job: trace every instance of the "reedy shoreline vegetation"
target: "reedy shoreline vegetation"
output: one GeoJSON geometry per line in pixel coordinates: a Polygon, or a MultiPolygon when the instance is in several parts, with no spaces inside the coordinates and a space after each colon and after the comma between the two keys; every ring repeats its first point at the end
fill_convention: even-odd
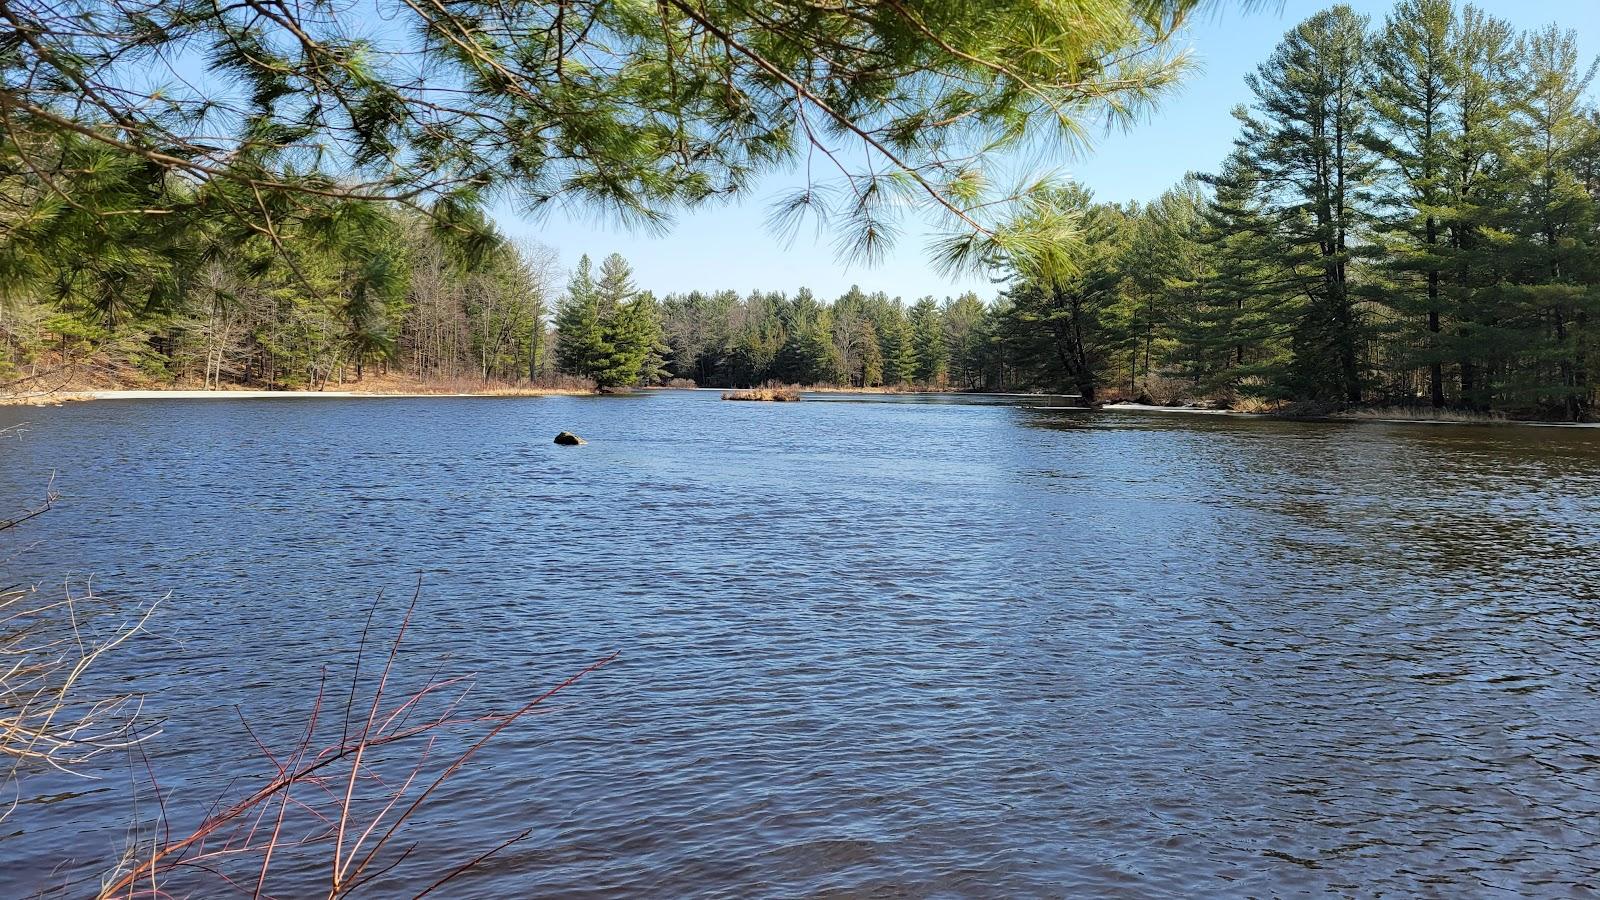
{"type": "Polygon", "coordinates": [[[741,401],[792,402],[801,400],[802,389],[794,385],[785,385],[769,384],[754,388],[739,390],[726,391],[721,394],[722,400],[741,401]]]}

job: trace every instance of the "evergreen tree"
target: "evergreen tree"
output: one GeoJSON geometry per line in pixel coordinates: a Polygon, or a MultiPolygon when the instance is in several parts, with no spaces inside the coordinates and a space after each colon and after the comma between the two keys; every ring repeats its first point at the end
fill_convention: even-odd
{"type": "Polygon", "coordinates": [[[881,383],[881,354],[877,353],[875,333],[872,331],[867,309],[867,298],[857,287],[853,287],[833,303],[831,329],[834,352],[846,382],[855,386],[868,386],[873,383],[881,383]],[[872,373],[867,370],[868,355],[867,344],[873,344],[872,355],[877,361],[872,373]]]}
{"type": "Polygon", "coordinates": [[[1119,265],[1124,259],[1129,222],[1123,210],[1113,205],[1095,203],[1088,190],[1073,185],[1054,201],[1079,221],[1080,240],[1062,249],[1064,256],[1055,270],[1017,272],[1007,292],[1002,336],[1013,371],[1028,370],[1030,387],[1073,391],[1089,403],[1095,403],[1109,356],[1125,337],[1112,320],[1124,275],[1119,265]]]}
{"type": "Polygon", "coordinates": [[[784,331],[784,340],[772,361],[771,378],[782,382],[806,385],[833,383],[841,377],[831,334],[832,322],[828,312],[809,290],[803,288],[780,310],[784,331]]]}
{"type": "MultiPolygon", "coordinates": [[[[442,4],[373,0],[359,5],[277,5],[268,13],[219,4],[18,4],[8,9],[0,97],[8,125],[0,140],[28,173],[52,172],[64,146],[77,139],[114,147],[153,182],[179,181],[229,195],[216,214],[263,234],[332,198],[422,205],[441,225],[465,230],[485,223],[465,213],[506,194],[529,206],[576,201],[627,222],[660,225],[676,210],[749,193],[763,171],[787,166],[814,149],[851,164],[839,177],[856,190],[806,189],[776,210],[780,216],[819,208],[836,222],[846,256],[882,253],[906,198],[966,232],[991,204],[972,202],[973,172],[985,153],[1043,138],[1075,143],[1088,119],[1130,120],[1176,82],[1187,62],[1169,43],[1199,1],[1017,0],[1000,9],[967,3],[817,5],[807,0],[777,0],[757,6],[665,0],[645,13],[635,4],[590,0],[512,4],[473,0],[442,4]],[[193,57],[199,47],[211,76],[143,87],[152,59],[193,57]],[[407,27],[367,29],[362,20],[407,23],[407,27]],[[968,186],[960,200],[946,187],[959,178],[968,186]]],[[[182,208],[153,195],[116,213],[142,222],[182,208]]],[[[71,176],[52,183],[69,206],[95,190],[71,176]]]]}
{"type": "Polygon", "coordinates": [[[1239,114],[1244,128],[1238,144],[1263,184],[1270,186],[1271,211],[1276,227],[1294,250],[1315,256],[1317,273],[1303,285],[1309,302],[1295,327],[1290,389],[1301,395],[1359,402],[1363,395],[1362,359],[1365,341],[1351,271],[1356,239],[1369,218],[1366,191],[1374,175],[1374,159],[1363,143],[1370,115],[1367,106],[1366,19],[1341,4],[1311,17],[1289,32],[1273,54],[1246,82],[1256,99],[1252,110],[1239,114]]]}
{"type": "Polygon", "coordinates": [[[1175,319],[1180,371],[1202,390],[1281,398],[1285,395],[1291,353],[1287,337],[1303,311],[1309,256],[1285,244],[1268,212],[1266,194],[1244,151],[1238,150],[1226,161],[1220,174],[1206,178],[1213,191],[1201,218],[1198,241],[1201,259],[1189,301],[1175,319]]]}
{"type": "Polygon", "coordinates": [[[346,338],[355,366],[355,376],[358,381],[364,376],[365,363],[372,358],[387,360],[393,358],[396,350],[395,325],[399,317],[397,313],[405,291],[405,273],[394,246],[380,246],[364,256],[349,286],[342,314],[346,324],[346,338]]]}
{"type": "Polygon", "coordinates": [[[624,257],[616,253],[611,253],[601,262],[600,275],[594,287],[601,319],[605,319],[614,315],[636,295],[637,289],[633,282],[632,269],[624,257]]]}
{"type": "Polygon", "coordinates": [[[913,375],[918,384],[929,386],[941,386],[946,379],[948,356],[944,341],[944,333],[940,307],[932,297],[923,297],[912,306],[908,314],[913,358],[913,375]]]}
{"type": "Polygon", "coordinates": [[[876,314],[874,328],[877,335],[884,369],[884,384],[891,386],[909,385],[915,377],[915,361],[913,338],[904,307],[897,301],[890,301],[886,298],[875,307],[876,314]]]}
{"type": "Polygon", "coordinates": [[[1498,346],[1502,345],[1498,315],[1494,309],[1501,275],[1496,254],[1490,253],[1486,237],[1505,227],[1506,199],[1511,190],[1504,161],[1510,150],[1511,112],[1519,89],[1515,83],[1515,32],[1507,22],[1488,16],[1470,5],[1463,8],[1455,24],[1450,45],[1459,86],[1452,104],[1448,203],[1442,214],[1447,223],[1451,258],[1451,278],[1445,284],[1446,300],[1458,314],[1458,325],[1450,337],[1450,349],[1458,360],[1461,402],[1470,409],[1488,410],[1494,391],[1491,374],[1497,367],[1498,346]]]}
{"type": "Polygon", "coordinates": [[[1525,188],[1519,204],[1514,243],[1508,248],[1515,266],[1517,286],[1512,295],[1521,311],[1545,333],[1537,355],[1553,363],[1547,376],[1535,369],[1536,383],[1528,386],[1537,396],[1553,396],[1567,419],[1578,421],[1587,414],[1591,394],[1586,371],[1589,329],[1600,317],[1593,289],[1596,211],[1594,200],[1578,176],[1578,155],[1590,139],[1590,111],[1584,99],[1600,62],[1581,63],[1575,33],[1551,25],[1527,36],[1521,82],[1527,88],[1517,109],[1518,151],[1509,159],[1513,177],[1525,188]]]}
{"type": "Polygon", "coordinates": [[[660,353],[664,350],[653,297],[647,293],[642,293],[621,304],[605,319],[602,329],[608,351],[592,375],[601,388],[629,386],[658,378],[660,353]]]}
{"type": "Polygon", "coordinates": [[[970,390],[980,387],[983,382],[983,366],[984,320],[988,312],[976,293],[967,292],[946,303],[943,312],[944,341],[948,350],[950,379],[958,389],[970,390]]]}
{"type": "Polygon", "coordinates": [[[883,363],[880,347],[875,330],[870,320],[863,320],[860,325],[862,346],[860,383],[861,387],[875,387],[882,386],[884,382],[883,363]]]}
{"type": "Polygon", "coordinates": [[[1441,212],[1446,206],[1450,179],[1451,101],[1459,94],[1461,79],[1451,41],[1456,27],[1452,0],[1403,0],[1389,16],[1379,36],[1372,43],[1373,86],[1370,97],[1375,128],[1369,140],[1381,159],[1388,190],[1384,192],[1382,224],[1388,268],[1399,282],[1386,300],[1409,319],[1415,316],[1424,321],[1427,339],[1413,359],[1428,368],[1428,396],[1435,409],[1445,406],[1444,366],[1450,356],[1443,342],[1444,294],[1442,283],[1450,259],[1441,212]]]}
{"type": "Polygon", "coordinates": [[[1126,301],[1128,380],[1130,394],[1138,395],[1137,383],[1140,378],[1147,380],[1166,364],[1178,346],[1176,319],[1181,309],[1195,305],[1197,298],[1201,250],[1195,236],[1201,227],[1205,199],[1199,181],[1191,176],[1133,215],[1132,228],[1126,251],[1128,259],[1120,264],[1127,276],[1124,288],[1126,301]]]}
{"type": "Polygon", "coordinates": [[[558,365],[563,372],[597,379],[602,369],[608,366],[613,349],[607,341],[600,311],[600,296],[592,277],[589,257],[583,255],[570,279],[567,291],[558,308],[556,320],[558,365]]]}
{"type": "Polygon", "coordinates": [[[558,352],[564,370],[593,378],[601,389],[629,386],[658,379],[664,370],[664,355],[671,351],[664,343],[660,311],[653,296],[634,287],[631,267],[621,255],[612,253],[602,261],[598,282],[592,276],[588,256],[582,257],[569,285],[567,300],[558,313],[558,352]]]}

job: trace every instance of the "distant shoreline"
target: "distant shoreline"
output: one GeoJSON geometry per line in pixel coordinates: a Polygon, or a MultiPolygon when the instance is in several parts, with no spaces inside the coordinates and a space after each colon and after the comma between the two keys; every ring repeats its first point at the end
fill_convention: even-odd
{"type": "MultiPolygon", "coordinates": [[[[495,386],[485,390],[429,390],[424,384],[416,387],[405,386],[388,389],[280,390],[235,388],[203,389],[79,389],[32,392],[0,396],[0,405],[51,406],[65,403],[104,400],[238,399],[264,399],[455,398],[567,396],[599,396],[602,392],[588,389],[555,387],[517,387],[495,386]]],[[[855,388],[832,386],[809,386],[798,388],[803,393],[830,394],[854,394],[868,396],[910,396],[943,394],[976,397],[1046,398],[1071,396],[1062,394],[995,392],[971,392],[948,390],[909,390],[894,388],[855,388]]],[[[716,392],[726,390],[718,387],[637,387],[618,392],[623,394],[681,390],[716,392]]]]}
{"type": "MultiPolygon", "coordinates": [[[[71,402],[141,400],[352,399],[496,398],[559,396],[601,396],[597,391],[570,388],[494,387],[484,391],[374,390],[276,390],[254,389],[132,389],[76,390],[0,396],[0,406],[59,406],[71,402]]],[[[1425,415],[1385,415],[1382,409],[1365,414],[1339,413],[1316,416],[1292,416],[1279,413],[1213,409],[1190,406],[1167,406],[1115,401],[1091,408],[1100,411],[1192,415],[1312,422],[1429,425],[1508,425],[1559,428],[1600,428],[1600,424],[1508,419],[1431,418],[1425,415]]],[[[801,388],[802,393],[889,396],[945,395],[971,397],[1045,398],[1074,396],[1065,394],[993,392],[927,391],[823,386],[801,388]]],[[[648,387],[631,389],[630,393],[685,390],[716,393],[723,388],[686,388],[648,387]]],[[[1091,410],[1083,406],[1031,407],[1042,410],[1091,410]]]]}

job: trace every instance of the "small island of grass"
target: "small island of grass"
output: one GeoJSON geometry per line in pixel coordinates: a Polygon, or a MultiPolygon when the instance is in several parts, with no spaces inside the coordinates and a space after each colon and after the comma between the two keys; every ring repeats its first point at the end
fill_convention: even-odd
{"type": "Polygon", "coordinates": [[[721,396],[722,400],[785,402],[798,401],[802,399],[799,388],[792,385],[767,385],[750,389],[724,391],[721,396]]]}

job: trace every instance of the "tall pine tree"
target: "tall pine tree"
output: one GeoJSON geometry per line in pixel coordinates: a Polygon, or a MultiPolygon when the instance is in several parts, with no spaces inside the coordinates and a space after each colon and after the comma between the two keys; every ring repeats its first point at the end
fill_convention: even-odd
{"type": "Polygon", "coordinates": [[[1368,77],[1366,19],[1343,4],[1312,16],[1289,32],[1272,55],[1246,82],[1256,99],[1251,110],[1241,116],[1244,129],[1238,144],[1268,190],[1275,226],[1293,250],[1314,254],[1317,272],[1303,286],[1309,302],[1294,331],[1290,389],[1299,396],[1359,402],[1363,395],[1364,330],[1352,277],[1352,262],[1357,250],[1356,238],[1369,217],[1366,192],[1373,177],[1375,161],[1363,142],[1370,113],[1365,98],[1368,77]]]}

